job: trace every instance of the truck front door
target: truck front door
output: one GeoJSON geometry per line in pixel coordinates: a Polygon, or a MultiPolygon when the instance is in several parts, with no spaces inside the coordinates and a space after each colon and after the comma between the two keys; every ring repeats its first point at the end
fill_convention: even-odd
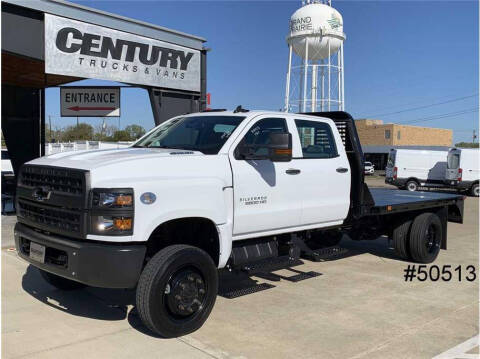
{"type": "MultiPolygon", "coordinates": [[[[299,183],[299,177],[288,173],[296,160],[289,162],[273,162],[269,160],[245,160],[237,157],[234,150],[230,155],[233,174],[234,200],[234,235],[245,235],[298,226],[300,220],[301,202],[298,191],[299,183]]],[[[234,149],[243,143],[249,145],[268,144],[270,132],[288,132],[288,126],[285,118],[262,117],[257,119],[245,129],[233,146],[234,149]]],[[[261,147],[256,155],[266,155],[268,150],[261,147]]]]}

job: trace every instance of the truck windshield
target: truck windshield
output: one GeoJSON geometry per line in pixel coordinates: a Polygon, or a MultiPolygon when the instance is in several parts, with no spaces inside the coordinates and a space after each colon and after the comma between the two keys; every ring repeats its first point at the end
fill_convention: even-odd
{"type": "Polygon", "coordinates": [[[217,154],[232,133],[242,121],[246,117],[234,116],[192,116],[190,117],[180,117],[167,122],[159,126],[152,132],[148,134],[136,142],[132,147],[160,148],[181,149],[199,151],[205,154],[217,154]]]}
{"type": "Polygon", "coordinates": [[[458,153],[456,154],[451,153],[448,155],[447,162],[447,168],[450,169],[455,169],[459,168],[460,157],[458,153]]]}

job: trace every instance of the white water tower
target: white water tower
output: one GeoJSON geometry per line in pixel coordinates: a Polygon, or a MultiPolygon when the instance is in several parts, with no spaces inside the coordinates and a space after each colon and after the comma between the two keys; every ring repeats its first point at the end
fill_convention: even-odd
{"type": "Polygon", "coordinates": [[[289,55],[286,85],[285,112],[311,112],[344,110],[345,106],[344,93],[344,78],[343,43],[346,37],[343,31],[343,19],[341,15],[336,9],[332,8],[330,0],[304,0],[302,6],[291,16],[289,34],[287,38],[289,49],[289,55]]]}

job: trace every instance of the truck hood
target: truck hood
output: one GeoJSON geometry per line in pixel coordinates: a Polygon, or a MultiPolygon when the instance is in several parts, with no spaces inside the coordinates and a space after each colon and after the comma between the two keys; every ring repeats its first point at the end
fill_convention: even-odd
{"type": "Polygon", "coordinates": [[[39,158],[29,162],[29,164],[34,164],[83,169],[88,170],[130,161],[153,160],[157,158],[193,156],[204,156],[203,153],[197,151],[161,148],[138,148],[128,147],[130,148],[117,149],[95,150],[86,151],[64,152],[39,158]]]}

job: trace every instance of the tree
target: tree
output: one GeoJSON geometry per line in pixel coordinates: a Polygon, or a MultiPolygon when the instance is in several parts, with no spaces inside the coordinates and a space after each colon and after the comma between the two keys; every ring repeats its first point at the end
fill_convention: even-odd
{"type": "Polygon", "coordinates": [[[146,133],[145,129],[142,126],[135,124],[124,127],[126,132],[127,131],[131,140],[135,140],[141,137],[146,133]]]}
{"type": "Polygon", "coordinates": [[[112,139],[113,135],[117,128],[116,126],[110,125],[106,125],[105,128],[102,124],[98,124],[100,125],[95,126],[95,130],[94,139],[98,141],[112,141],[112,139]]]}
{"type": "Polygon", "coordinates": [[[52,143],[61,141],[63,134],[63,129],[57,127],[55,128],[50,130],[50,128],[46,128],[45,131],[45,136],[46,142],[52,143]]]}
{"type": "Polygon", "coordinates": [[[460,142],[455,144],[455,147],[466,148],[479,148],[479,143],[464,142],[460,142]]]}
{"type": "Polygon", "coordinates": [[[68,126],[63,132],[61,136],[61,141],[66,142],[78,140],[92,140],[94,135],[94,129],[90,124],[82,123],[75,126],[68,126]]]}
{"type": "Polygon", "coordinates": [[[121,141],[131,141],[130,133],[125,130],[117,130],[119,131],[115,131],[112,137],[112,140],[116,142],[121,141]]]}

